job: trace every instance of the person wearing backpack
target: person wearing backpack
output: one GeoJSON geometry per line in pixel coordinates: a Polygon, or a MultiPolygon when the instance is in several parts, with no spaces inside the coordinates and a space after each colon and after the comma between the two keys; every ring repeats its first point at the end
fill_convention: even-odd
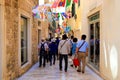
{"type": "Polygon", "coordinates": [[[57,49],[57,45],[55,41],[56,39],[54,37],[49,45],[50,53],[49,52],[50,65],[51,67],[52,64],[55,65],[56,57],[57,49]]]}
{"type": "Polygon", "coordinates": [[[46,63],[46,58],[47,60],[46,56],[47,56],[48,47],[47,43],[44,42],[44,38],[43,40],[42,38],[41,43],[40,42],[38,46],[39,52],[39,67],[41,67],[43,61],[43,67],[45,67],[46,63]]]}

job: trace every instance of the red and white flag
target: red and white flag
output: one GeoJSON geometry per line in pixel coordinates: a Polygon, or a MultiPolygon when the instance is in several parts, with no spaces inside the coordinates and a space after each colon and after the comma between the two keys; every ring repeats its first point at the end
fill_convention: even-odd
{"type": "Polygon", "coordinates": [[[51,7],[51,8],[55,8],[58,7],[59,1],[60,0],[55,0],[51,7]]]}
{"type": "Polygon", "coordinates": [[[75,3],[78,3],[78,0],[74,0],[75,3]]]}

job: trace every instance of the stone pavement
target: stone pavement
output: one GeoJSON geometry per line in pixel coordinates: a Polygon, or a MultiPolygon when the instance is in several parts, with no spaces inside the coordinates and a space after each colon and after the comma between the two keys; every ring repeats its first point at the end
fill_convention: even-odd
{"type": "MultiPolygon", "coordinates": [[[[38,66],[39,64],[37,63],[27,72],[22,76],[16,80],[104,80],[101,78],[90,69],[91,68],[86,67],[85,73],[83,74],[79,72],[77,72],[75,68],[69,66],[68,69],[67,73],[66,71],[65,73],[63,69],[63,71],[59,71],[59,62],[57,61],[55,65],[50,66],[49,63],[47,63],[45,68],[43,67],[39,68],[38,66]]],[[[63,68],[64,70],[64,66],[63,64],[63,68]]],[[[64,62],[63,63],[64,65],[64,62]]]]}

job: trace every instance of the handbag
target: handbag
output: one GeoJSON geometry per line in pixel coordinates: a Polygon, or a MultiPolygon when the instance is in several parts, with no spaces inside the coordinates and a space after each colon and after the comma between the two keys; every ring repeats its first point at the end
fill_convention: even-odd
{"type": "Polygon", "coordinates": [[[80,65],[79,61],[77,57],[77,56],[76,54],[73,60],[73,65],[75,66],[79,66],[80,65]]]}

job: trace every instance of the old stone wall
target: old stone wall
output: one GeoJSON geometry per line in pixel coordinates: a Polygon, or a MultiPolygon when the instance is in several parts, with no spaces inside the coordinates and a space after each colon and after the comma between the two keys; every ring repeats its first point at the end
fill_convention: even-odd
{"type": "MultiPolygon", "coordinates": [[[[19,48],[19,20],[20,22],[19,14],[19,12],[20,14],[19,9],[25,10],[24,11],[30,15],[32,16],[30,17],[32,21],[30,22],[34,25],[31,26],[37,26],[35,25],[36,23],[33,24],[32,22],[33,22],[32,12],[30,11],[32,11],[32,7],[39,2],[36,0],[5,0],[5,15],[4,13],[5,19],[6,35],[6,72],[3,73],[5,74],[3,74],[5,78],[2,79],[5,80],[14,80],[14,79],[22,74],[28,70],[37,60],[37,55],[36,57],[37,49],[37,36],[34,35],[37,35],[37,27],[33,27],[32,30],[32,44],[31,42],[32,46],[32,63],[28,64],[26,67],[22,68],[21,67],[20,65],[19,67],[19,54],[18,56],[19,48]]],[[[34,20],[34,22],[36,21],[38,20],[34,20]]]]}
{"type": "Polygon", "coordinates": [[[6,24],[5,22],[6,28],[6,65],[7,63],[6,68],[7,71],[6,74],[7,72],[6,76],[6,80],[13,80],[17,75],[18,77],[18,20],[19,22],[18,17],[18,0],[5,0],[5,20],[6,24]]]}
{"type": "Polygon", "coordinates": [[[37,62],[38,60],[38,47],[37,49],[38,41],[38,21],[34,18],[33,17],[33,21],[32,25],[33,23],[32,32],[32,62],[33,64],[37,62]]]}
{"type": "Polygon", "coordinates": [[[45,21],[41,21],[41,27],[42,29],[41,33],[41,37],[44,39],[48,38],[48,21],[46,19],[45,21]]]}

